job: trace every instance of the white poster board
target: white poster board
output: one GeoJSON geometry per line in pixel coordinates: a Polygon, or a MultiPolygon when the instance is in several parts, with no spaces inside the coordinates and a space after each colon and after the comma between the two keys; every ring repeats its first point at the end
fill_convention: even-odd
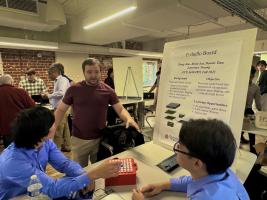
{"type": "Polygon", "coordinates": [[[82,68],[82,64],[85,59],[88,58],[88,54],[84,53],[76,53],[60,52],[56,52],[56,62],[63,64],[64,68],[65,74],[75,82],[78,82],[84,80],[84,77],[82,68]]]}
{"type": "Polygon", "coordinates": [[[171,148],[178,138],[182,120],[187,120],[191,118],[213,118],[220,119],[229,124],[234,134],[237,144],[239,144],[247,93],[249,76],[256,36],[256,29],[248,30],[217,35],[174,42],[165,44],[161,75],[157,108],[156,122],[153,141],[167,147],[171,148]]]}
{"type": "Polygon", "coordinates": [[[142,57],[129,57],[125,58],[113,58],[113,68],[114,76],[115,90],[117,94],[119,97],[134,98],[142,99],[143,97],[143,62],[142,57]]]}

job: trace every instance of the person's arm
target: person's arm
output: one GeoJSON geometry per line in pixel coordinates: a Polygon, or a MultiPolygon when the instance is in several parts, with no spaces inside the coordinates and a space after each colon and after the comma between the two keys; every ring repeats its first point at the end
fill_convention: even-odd
{"type": "Polygon", "coordinates": [[[57,79],[58,83],[56,83],[58,87],[57,91],[55,91],[51,94],[49,94],[47,95],[49,99],[54,98],[59,99],[57,98],[62,98],[66,92],[67,88],[68,90],[69,84],[69,83],[67,79],[65,77],[64,79],[62,78],[58,80],[57,79]]]}
{"type": "Polygon", "coordinates": [[[26,108],[30,108],[35,106],[35,102],[33,100],[28,94],[25,90],[23,90],[24,102],[25,109],[26,108]]]}
{"type": "Polygon", "coordinates": [[[47,89],[45,84],[43,80],[41,78],[41,86],[42,90],[41,94],[43,94],[47,93],[47,89]]]}
{"type": "MultiPolygon", "coordinates": [[[[151,197],[157,195],[163,191],[166,190],[170,190],[171,186],[171,182],[170,181],[166,181],[166,182],[157,183],[153,184],[150,184],[144,187],[139,191],[144,194],[145,197],[151,197]]],[[[137,196],[139,196],[137,191],[136,197],[137,196]]],[[[135,190],[134,193],[136,192],[135,190]]],[[[136,199],[138,199],[137,197],[136,199]]]]}
{"type": "Polygon", "coordinates": [[[170,191],[185,192],[187,191],[187,185],[192,182],[192,177],[190,176],[182,176],[178,178],[171,178],[170,181],[170,187],[169,189],[170,191]]]}
{"type": "Polygon", "coordinates": [[[141,132],[141,131],[138,125],[130,115],[128,112],[119,101],[118,103],[117,103],[113,105],[112,106],[116,112],[119,116],[121,120],[123,120],[126,124],[126,128],[128,128],[130,126],[134,127],[137,131],[141,132]]]}
{"type": "Polygon", "coordinates": [[[62,119],[63,119],[64,115],[68,109],[69,109],[70,105],[66,104],[62,101],[61,101],[58,106],[55,112],[55,121],[54,123],[56,128],[58,126],[62,119]]]}
{"type": "Polygon", "coordinates": [[[257,110],[261,111],[262,107],[261,109],[261,99],[260,90],[258,86],[257,87],[254,98],[257,110]]]}

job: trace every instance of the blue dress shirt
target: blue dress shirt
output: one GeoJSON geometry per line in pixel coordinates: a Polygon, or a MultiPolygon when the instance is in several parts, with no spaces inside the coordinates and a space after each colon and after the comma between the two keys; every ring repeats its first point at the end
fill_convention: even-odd
{"type": "Polygon", "coordinates": [[[65,197],[72,196],[74,192],[82,189],[91,182],[85,172],[79,164],[68,159],[64,155],[56,146],[52,140],[46,140],[40,149],[33,149],[17,148],[13,142],[10,146],[4,150],[0,156],[0,199],[9,199],[15,196],[26,194],[28,185],[30,181],[30,177],[34,174],[38,177],[43,186],[41,190],[42,193],[47,195],[52,198],[65,197]],[[65,173],[65,177],[58,179],[54,179],[48,176],[45,172],[46,167],[48,163],[61,173],[65,173]]]}
{"type": "Polygon", "coordinates": [[[227,200],[249,200],[249,197],[245,189],[239,180],[229,167],[229,169],[226,172],[221,174],[209,175],[205,177],[196,180],[192,180],[192,177],[188,176],[184,176],[174,179],[170,179],[171,185],[170,190],[180,192],[187,192],[187,197],[191,200],[227,200]]]}

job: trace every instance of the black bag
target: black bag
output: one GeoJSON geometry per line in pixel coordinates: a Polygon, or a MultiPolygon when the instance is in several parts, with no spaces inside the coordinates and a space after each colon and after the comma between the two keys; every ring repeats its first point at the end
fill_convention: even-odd
{"type": "Polygon", "coordinates": [[[130,127],[126,129],[125,126],[119,125],[120,126],[107,127],[102,130],[103,138],[101,142],[102,143],[103,142],[109,145],[113,148],[112,152],[109,151],[106,147],[101,144],[100,145],[97,157],[98,157],[98,160],[101,160],[111,156],[118,153],[122,152],[126,150],[142,144],[144,144],[144,138],[142,134],[138,132],[135,128],[131,127],[130,127]]]}

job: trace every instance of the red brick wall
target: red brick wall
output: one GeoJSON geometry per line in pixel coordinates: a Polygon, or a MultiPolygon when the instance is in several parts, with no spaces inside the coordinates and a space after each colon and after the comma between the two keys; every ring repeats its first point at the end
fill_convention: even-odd
{"type": "Polygon", "coordinates": [[[25,71],[29,68],[34,68],[36,71],[36,75],[42,79],[43,79],[50,93],[53,89],[53,82],[49,80],[48,76],[47,71],[50,65],[54,62],[55,62],[55,52],[45,51],[29,50],[7,49],[0,49],[0,50],[2,57],[3,67],[4,73],[10,74],[13,78],[15,82],[15,84],[17,87],[21,76],[25,76],[25,71]]]}

